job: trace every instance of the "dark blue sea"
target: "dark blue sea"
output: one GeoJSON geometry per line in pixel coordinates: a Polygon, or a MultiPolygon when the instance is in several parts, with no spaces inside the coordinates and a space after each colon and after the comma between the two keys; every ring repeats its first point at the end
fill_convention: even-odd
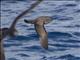
{"type": "MultiPolygon", "coordinates": [[[[16,26],[16,27],[18,31],[19,32],[17,32],[15,37],[6,37],[4,40],[4,47],[6,58],[6,60],[80,60],[80,1],[49,1],[49,0],[47,1],[45,0],[29,13],[20,19],[16,26]],[[40,16],[49,16],[53,17],[53,19],[51,23],[45,25],[45,27],[48,33],[49,49],[47,50],[43,49],[40,44],[39,37],[38,37],[36,32],[34,28],[34,25],[30,24],[28,24],[24,23],[24,19],[32,20],[40,16]]],[[[23,0],[25,1],[1,1],[1,10],[0,14],[2,15],[0,15],[1,21],[1,27],[10,27],[11,24],[15,18],[17,16],[23,11],[29,8],[31,4],[35,2],[36,1],[25,0],[27,1],[23,0]]]]}

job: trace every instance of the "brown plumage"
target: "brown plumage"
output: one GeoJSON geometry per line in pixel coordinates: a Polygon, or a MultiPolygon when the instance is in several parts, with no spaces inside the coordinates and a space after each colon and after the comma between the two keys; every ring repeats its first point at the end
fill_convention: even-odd
{"type": "Polygon", "coordinates": [[[48,49],[48,36],[47,32],[44,27],[44,24],[46,24],[52,21],[52,18],[48,16],[43,16],[39,17],[34,20],[23,20],[27,23],[29,23],[34,24],[35,28],[36,31],[39,36],[39,39],[42,47],[46,49],[48,49]]]}

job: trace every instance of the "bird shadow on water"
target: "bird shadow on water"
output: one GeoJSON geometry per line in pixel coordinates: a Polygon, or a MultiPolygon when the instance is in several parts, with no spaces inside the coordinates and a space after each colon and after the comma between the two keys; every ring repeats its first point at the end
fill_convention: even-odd
{"type": "MultiPolygon", "coordinates": [[[[74,39],[70,39],[74,37],[71,35],[72,34],[61,32],[49,32],[48,34],[48,38],[53,40],[54,38],[54,41],[60,42],[73,43],[80,43],[80,40],[74,39]]],[[[75,31],[74,35],[79,36],[80,34],[80,33],[76,33],[75,31]]]]}
{"type": "Polygon", "coordinates": [[[49,32],[48,35],[49,38],[57,38],[68,37],[72,37],[69,33],[59,32],[49,32]]]}
{"type": "MultiPolygon", "coordinates": [[[[56,42],[60,41],[56,38],[62,38],[67,37],[65,38],[69,37],[73,37],[71,35],[67,33],[55,32],[49,32],[48,35],[49,39],[54,39],[58,41],[56,42]]],[[[49,47],[48,51],[62,51],[66,50],[66,48],[64,48],[69,46],[71,45],[67,45],[55,44],[48,44],[51,46],[53,46],[53,47],[49,47]],[[58,48],[54,48],[55,45],[55,47],[59,47],[58,48]]],[[[22,48],[25,49],[27,51],[37,51],[37,50],[41,52],[44,52],[41,50],[44,50],[40,47],[42,46],[35,45],[35,44],[30,46],[24,47],[22,48]]],[[[22,39],[24,39],[24,40],[29,38],[30,38],[30,40],[33,40],[33,37],[36,41],[38,40],[39,42],[38,38],[40,38],[36,35],[38,34],[29,34],[31,35],[27,35],[30,37],[25,37],[25,39],[23,37],[22,39]],[[31,38],[31,37],[32,37],[32,38],[31,38]]],[[[66,42],[63,40],[62,40],[62,41],[66,42]]],[[[53,40],[53,42],[54,42],[54,41],[53,40]]],[[[33,43],[34,43],[34,42],[33,41],[33,43]]],[[[71,46],[71,47],[72,47],[73,46],[71,46]]]]}
{"type": "Polygon", "coordinates": [[[4,44],[4,47],[17,46],[21,46],[23,42],[27,42],[26,43],[34,39],[34,40],[38,40],[34,38],[32,34],[32,36],[28,36],[16,35],[16,36],[8,38],[8,39],[4,41],[6,42],[8,42],[4,44]],[[18,42],[18,43],[17,44],[17,42],[18,42]],[[20,43],[19,44],[19,42],[20,42],[20,43]],[[21,42],[22,42],[22,43],[21,44],[21,42]]]}
{"type": "Polygon", "coordinates": [[[73,39],[69,39],[73,37],[71,34],[62,32],[50,32],[48,33],[48,37],[51,41],[52,40],[50,44],[49,42],[49,46],[51,46],[53,47],[48,50],[53,51],[62,51],[67,50],[71,48],[80,48],[80,45],[78,45],[80,42],[79,40],[73,39]],[[53,43],[52,44],[52,42],[53,42],[53,43]],[[54,43],[55,42],[57,43],[54,43]],[[75,44],[74,45],[74,43],[75,43],[75,44]],[[55,47],[57,48],[54,48],[55,47]]]}
{"type": "Polygon", "coordinates": [[[17,35],[8,39],[8,43],[10,41],[29,41],[35,39],[36,40],[38,36],[35,34],[31,34],[26,36],[21,35],[17,35]]]}
{"type": "MultiPolygon", "coordinates": [[[[80,46],[79,45],[71,45],[71,44],[67,44],[67,43],[80,43],[80,41],[77,40],[68,39],[72,37],[72,35],[70,35],[69,33],[64,33],[64,32],[48,32],[48,38],[54,42],[54,41],[58,43],[56,43],[54,44],[54,43],[49,43],[50,46],[53,46],[48,49],[48,51],[63,51],[63,50],[66,50],[67,48],[79,48],[80,46]],[[62,44],[59,44],[60,41],[62,44]],[[66,43],[66,44],[63,44],[63,43],[66,43]],[[54,48],[55,46],[56,48],[54,48]],[[66,47],[66,48],[65,48],[66,47]]],[[[14,41],[22,42],[22,41],[25,41],[27,43],[28,41],[31,41],[32,39],[33,43],[34,43],[34,41],[39,41],[39,36],[37,34],[30,34],[26,36],[19,35],[14,37],[7,40],[7,42],[14,42],[14,41]],[[33,40],[35,40],[33,41],[33,40]]],[[[37,45],[35,45],[35,44],[31,46],[23,47],[24,49],[26,49],[27,51],[32,51],[33,50],[33,51],[36,51],[36,50],[41,50],[41,47],[37,45]]],[[[22,45],[22,44],[17,43],[17,44],[13,43],[12,44],[4,44],[4,47],[9,47],[9,46],[19,46],[22,45]]],[[[49,41],[49,40],[48,40],[49,41]]]]}

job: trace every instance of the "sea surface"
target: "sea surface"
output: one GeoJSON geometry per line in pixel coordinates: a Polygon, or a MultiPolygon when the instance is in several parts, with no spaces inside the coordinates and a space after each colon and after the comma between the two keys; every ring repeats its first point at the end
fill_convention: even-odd
{"type": "MultiPolygon", "coordinates": [[[[18,31],[16,34],[16,36],[11,38],[10,37],[6,37],[4,40],[4,47],[6,58],[6,60],[80,60],[80,1],[44,1],[40,4],[34,9],[29,13],[23,17],[19,20],[16,26],[16,28],[18,31]],[[40,44],[39,37],[38,37],[36,32],[34,28],[34,25],[25,23],[24,20],[25,19],[29,20],[33,20],[37,18],[38,17],[40,16],[49,16],[53,17],[53,21],[52,19],[51,23],[45,25],[46,31],[47,29],[48,35],[49,49],[47,50],[43,49],[40,44]]],[[[1,1],[1,10],[0,15],[1,21],[1,25],[2,29],[4,27],[10,27],[10,26],[15,18],[17,16],[23,11],[27,9],[31,6],[31,4],[35,2],[36,1],[25,0],[27,1],[23,0],[25,1],[1,1]]]]}

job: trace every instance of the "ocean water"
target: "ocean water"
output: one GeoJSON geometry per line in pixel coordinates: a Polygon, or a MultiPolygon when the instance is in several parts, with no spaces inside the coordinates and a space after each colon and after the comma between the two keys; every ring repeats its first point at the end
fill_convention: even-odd
{"type": "MultiPolygon", "coordinates": [[[[6,58],[6,60],[80,60],[80,1],[44,1],[40,4],[28,14],[21,18],[17,24],[16,27],[18,31],[18,32],[15,37],[9,38],[11,37],[6,37],[4,40],[4,47],[6,58]],[[50,49],[46,50],[41,47],[39,39],[33,25],[32,24],[28,24],[24,23],[24,19],[28,19],[29,20],[34,19],[40,16],[52,16],[53,18],[52,22],[48,24],[45,25],[45,27],[48,33],[49,48],[50,49]]],[[[11,24],[15,18],[17,16],[23,11],[26,9],[28,9],[33,2],[34,4],[34,1],[30,1],[26,0],[27,1],[1,1],[1,10],[0,14],[2,15],[0,15],[1,21],[1,27],[10,27],[11,24]]]]}

